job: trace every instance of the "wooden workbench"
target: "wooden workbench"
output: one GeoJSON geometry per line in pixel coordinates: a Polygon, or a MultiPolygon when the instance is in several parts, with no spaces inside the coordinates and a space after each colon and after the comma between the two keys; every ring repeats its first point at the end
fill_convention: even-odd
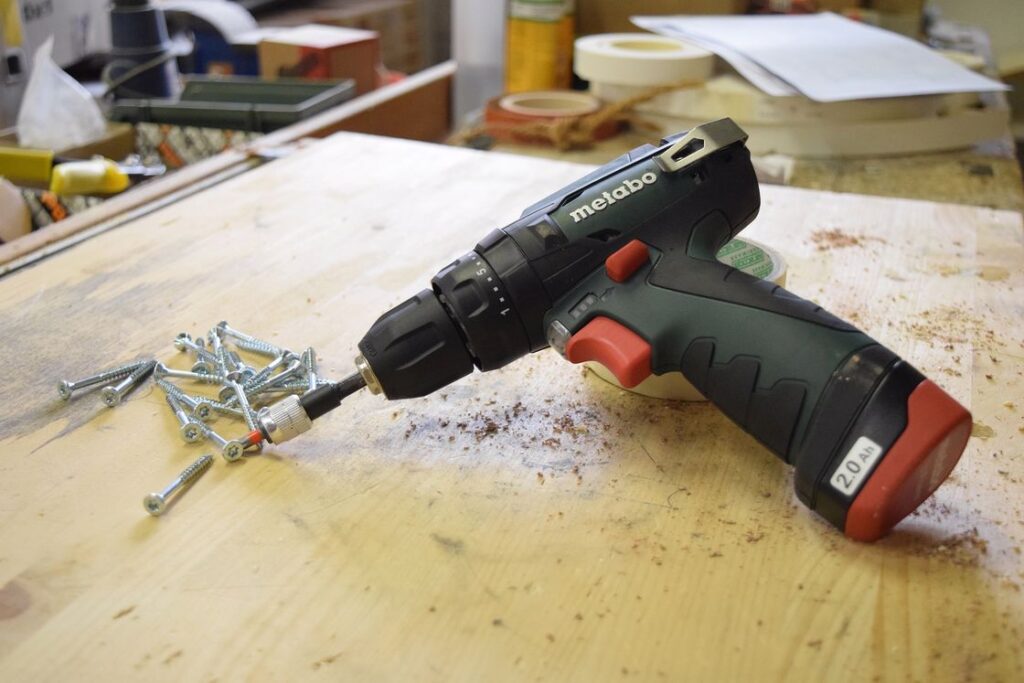
{"type": "MultiPolygon", "coordinates": [[[[378,313],[424,286],[432,272],[529,204],[585,172],[577,165],[341,133],[2,278],[0,290],[0,680],[718,680],[1020,681],[1024,675],[1024,523],[1023,460],[1024,250],[1020,215],[988,209],[765,187],[761,216],[747,232],[787,255],[791,288],[854,320],[930,375],[975,412],[975,437],[950,481],[893,535],[871,546],[848,541],[796,502],[789,469],[707,404],[675,404],[628,395],[546,351],[495,373],[473,376],[427,399],[392,404],[363,391],[299,439],[230,466],[218,457],[213,468],[161,519],[145,515],[140,500],[209,448],[183,445],[160,392],[148,384],[121,407],[106,410],[93,393],[62,404],[54,384],[142,354],[185,366],[169,342],[182,329],[198,334],[220,320],[295,348],[314,345],[332,377],[348,372],[357,341],[378,313]]],[[[232,437],[239,428],[223,418],[214,427],[232,437]]]]}
{"type": "MultiPolygon", "coordinates": [[[[827,159],[791,159],[792,169],[785,184],[801,188],[889,197],[921,199],[1024,212],[1024,184],[1012,137],[1008,129],[1005,139],[984,143],[973,149],[883,157],[827,159]]],[[[502,142],[494,148],[501,151],[538,157],[599,164],[656,138],[658,134],[628,129],[619,135],[593,144],[590,148],[565,151],[542,145],[502,142]]]]}

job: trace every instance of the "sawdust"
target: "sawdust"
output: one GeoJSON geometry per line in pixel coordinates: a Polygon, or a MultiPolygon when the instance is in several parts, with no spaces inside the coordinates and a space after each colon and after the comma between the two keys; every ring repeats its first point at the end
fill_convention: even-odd
{"type": "Polygon", "coordinates": [[[913,555],[947,561],[955,565],[975,567],[980,565],[982,558],[988,554],[988,542],[980,536],[976,527],[967,531],[944,538],[941,543],[907,547],[908,552],[913,555]]]}
{"type": "Polygon", "coordinates": [[[986,440],[996,435],[994,429],[980,422],[974,422],[971,432],[971,436],[979,439],[986,440]]]}
{"type": "Polygon", "coordinates": [[[998,266],[984,265],[980,267],[978,277],[983,280],[994,282],[1006,280],[1009,276],[1009,271],[1005,268],[998,266]]]}
{"type": "Polygon", "coordinates": [[[966,312],[962,309],[950,306],[944,306],[923,311],[904,322],[908,332],[914,337],[933,346],[941,344],[947,350],[952,350],[954,344],[976,344],[991,352],[997,344],[996,334],[978,318],[966,312]]]}
{"type": "Polygon", "coordinates": [[[847,233],[838,228],[816,230],[811,235],[811,240],[814,244],[817,251],[822,252],[853,247],[862,247],[872,242],[876,243],[887,244],[885,240],[881,238],[847,233]]]}

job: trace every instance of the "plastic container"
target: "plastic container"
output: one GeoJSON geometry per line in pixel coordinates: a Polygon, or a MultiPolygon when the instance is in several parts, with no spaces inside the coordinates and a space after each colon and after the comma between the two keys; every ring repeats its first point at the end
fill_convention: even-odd
{"type": "Polygon", "coordinates": [[[260,132],[269,132],[302,120],[347,101],[355,96],[355,85],[351,79],[336,82],[288,80],[265,81],[257,78],[243,77],[191,77],[186,80],[184,89],[179,99],[154,99],[120,100],[113,105],[110,115],[111,119],[133,123],[148,122],[260,132]]]}

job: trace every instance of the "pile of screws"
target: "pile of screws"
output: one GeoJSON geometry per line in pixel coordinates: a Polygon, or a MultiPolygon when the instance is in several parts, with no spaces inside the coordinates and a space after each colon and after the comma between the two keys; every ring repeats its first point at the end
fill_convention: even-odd
{"type": "MultiPolygon", "coordinates": [[[[68,401],[76,391],[103,385],[100,393],[105,406],[115,407],[151,374],[164,393],[168,405],[180,425],[179,434],[186,443],[195,443],[207,440],[215,444],[228,462],[238,461],[245,453],[259,453],[263,446],[257,421],[258,411],[284,394],[301,394],[328,383],[317,371],[317,357],[314,349],[308,348],[300,354],[259,339],[233,328],[223,321],[212,328],[206,336],[194,338],[188,333],[180,333],[173,341],[178,351],[190,353],[194,362],[189,371],[171,369],[161,362],[151,360],[135,361],[77,381],[61,380],[57,386],[61,398],[68,401]],[[244,422],[248,431],[244,437],[226,439],[206,424],[221,416],[244,422]],[[267,364],[260,368],[248,365],[240,356],[239,350],[267,358],[267,364]],[[216,397],[188,390],[170,380],[178,380],[217,391],[216,397]]],[[[143,503],[149,514],[158,515],[163,512],[167,498],[190,484],[209,468],[212,458],[204,456],[188,467],[164,492],[149,494],[143,503]]]]}

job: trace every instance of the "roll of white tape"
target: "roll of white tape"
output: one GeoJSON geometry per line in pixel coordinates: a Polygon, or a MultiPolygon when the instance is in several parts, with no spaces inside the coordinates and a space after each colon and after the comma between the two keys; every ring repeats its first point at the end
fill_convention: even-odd
{"type": "MultiPolygon", "coordinates": [[[[718,260],[752,276],[773,282],[781,286],[785,285],[787,273],[785,261],[779,253],[763,245],[744,239],[734,239],[722,247],[716,255],[718,260]]],[[[704,399],[700,392],[679,372],[671,372],[660,375],[652,375],[627,391],[654,398],[690,401],[699,401],[704,399]]],[[[613,374],[603,366],[595,362],[586,362],[586,367],[603,380],[621,387],[613,374]]]]}
{"type": "Polygon", "coordinates": [[[596,111],[601,107],[601,102],[594,96],[587,93],[574,91],[536,91],[507,95],[499,100],[499,106],[506,111],[523,116],[535,118],[556,118],[587,115],[596,111]]]}
{"type": "Polygon", "coordinates": [[[618,34],[601,34],[579,38],[575,41],[574,71],[582,78],[589,81],[623,85],[653,86],[684,82],[699,82],[707,80],[711,76],[714,65],[714,54],[703,49],[668,37],[644,33],[622,33],[618,34]]]}

